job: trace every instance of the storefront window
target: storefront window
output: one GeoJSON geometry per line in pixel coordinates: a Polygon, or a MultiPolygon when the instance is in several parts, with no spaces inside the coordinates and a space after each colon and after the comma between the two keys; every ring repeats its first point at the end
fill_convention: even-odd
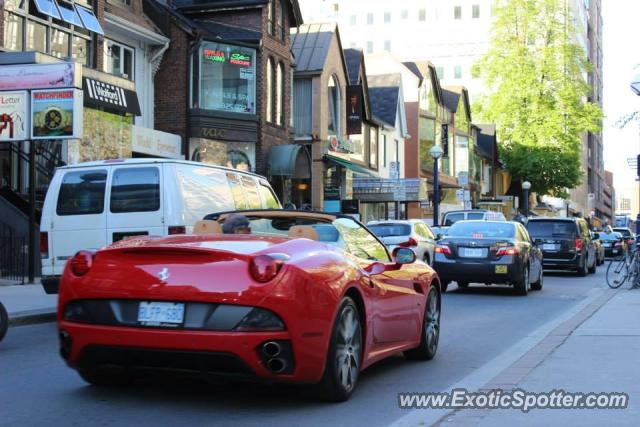
{"type": "Polygon", "coordinates": [[[283,64],[279,63],[277,68],[276,77],[276,125],[282,126],[284,122],[284,73],[283,64]]]}
{"type": "Polygon", "coordinates": [[[340,114],[341,106],[340,89],[337,77],[333,76],[329,79],[328,88],[328,113],[329,117],[328,124],[328,131],[330,135],[340,135],[341,131],[340,114]]]}
{"type": "Polygon", "coordinates": [[[72,53],[72,57],[76,63],[78,62],[84,65],[90,65],[90,56],[89,58],[90,50],[90,41],[86,39],[73,36],[72,53]]]}
{"type": "MultiPolygon", "coordinates": [[[[47,39],[46,28],[44,25],[31,21],[29,21],[27,25],[27,36],[26,38],[27,50],[33,50],[41,52],[47,52],[47,39]]],[[[57,41],[52,39],[52,44],[57,41]]],[[[64,34],[58,31],[57,31],[58,34],[64,34]]],[[[55,56],[54,52],[51,53],[55,56]]]]}
{"type": "Polygon", "coordinates": [[[134,65],[135,49],[125,45],[109,40],[105,44],[105,64],[107,72],[133,81],[135,72],[134,65]]]}
{"type": "Polygon", "coordinates": [[[266,73],[267,77],[266,98],[266,121],[273,124],[273,81],[274,77],[273,66],[273,62],[271,58],[267,59],[267,66],[266,73]]]}
{"type": "Polygon", "coordinates": [[[59,58],[65,58],[69,57],[69,33],[64,32],[53,28],[51,36],[51,55],[55,56],[59,58]]]}
{"type": "Polygon", "coordinates": [[[370,129],[370,143],[369,164],[372,169],[377,169],[378,165],[378,128],[373,126],[370,129]]]}
{"type": "Polygon", "coordinates": [[[23,18],[9,12],[5,12],[4,15],[5,22],[4,23],[4,48],[11,50],[22,50],[22,40],[23,42],[22,34],[24,22],[23,18]]]}
{"type": "Polygon", "coordinates": [[[420,151],[420,161],[422,170],[431,172],[433,169],[433,159],[428,151],[435,145],[436,139],[436,120],[425,117],[419,117],[419,129],[420,151]]]}
{"type": "Polygon", "coordinates": [[[199,56],[199,68],[193,72],[199,73],[199,92],[191,94],[194,108],[255,114],[255,99],[256,95],[255,78],[255,65],[256,53],[255,49],[236,46],[219,43],[205,42],[201,46],[198,52],[199,56]]]}

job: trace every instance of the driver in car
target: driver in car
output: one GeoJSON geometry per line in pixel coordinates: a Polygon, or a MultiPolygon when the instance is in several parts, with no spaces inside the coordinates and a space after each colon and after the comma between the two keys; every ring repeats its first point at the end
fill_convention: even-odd
{"type": "Polygon", "coordinates": [[[251,234],[250,222],[246,216],[239,214],[232,214],[225,220],[223,225],[222,230],[224,234],[251,234]]]}

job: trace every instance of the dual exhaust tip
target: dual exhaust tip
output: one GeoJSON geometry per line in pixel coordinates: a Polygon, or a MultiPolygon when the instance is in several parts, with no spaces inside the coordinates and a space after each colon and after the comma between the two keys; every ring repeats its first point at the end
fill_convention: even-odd
{"type": "Polygon", "coordinates": [[[281,344],[275,341],[270,341],[262,344],[262,352],[266,360],[266,365],[268,369],[277,374],[284,372],[287,369],[288,365],[287,361],[283,358],[277,356],[280,356],[283,350],[281,344]]]}

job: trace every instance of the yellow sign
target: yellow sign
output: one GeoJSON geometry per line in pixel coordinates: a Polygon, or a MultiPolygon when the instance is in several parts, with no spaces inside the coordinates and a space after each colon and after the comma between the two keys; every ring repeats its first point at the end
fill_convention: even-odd
{"type": "Polygon", "coordinates": [[[508,271],[508,266],[506,265],[496,265],[495,268],[495,273],[498,274],[506,274],[508,271]]]}

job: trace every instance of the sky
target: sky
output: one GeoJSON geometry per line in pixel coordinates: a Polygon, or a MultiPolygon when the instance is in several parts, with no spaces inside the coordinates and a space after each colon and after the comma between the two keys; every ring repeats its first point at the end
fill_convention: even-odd
{"type": "Polygon", "coordinates": [[[640,12],[640,0],[602,0],[603,14],[603,94],[605,119],[603,133],[605,169],[614,172],[614,185],[618,198],[626,192],[631,199],[636,172],[627,165],[627,158],[636,156],[640,151],[640,123],[631,123],[621,130],[614,125],[621,116],[640,109],[640,98],[631,91],[630,84],[634,76],[640,73],[640,27],[637,22],[640,12]]]}

